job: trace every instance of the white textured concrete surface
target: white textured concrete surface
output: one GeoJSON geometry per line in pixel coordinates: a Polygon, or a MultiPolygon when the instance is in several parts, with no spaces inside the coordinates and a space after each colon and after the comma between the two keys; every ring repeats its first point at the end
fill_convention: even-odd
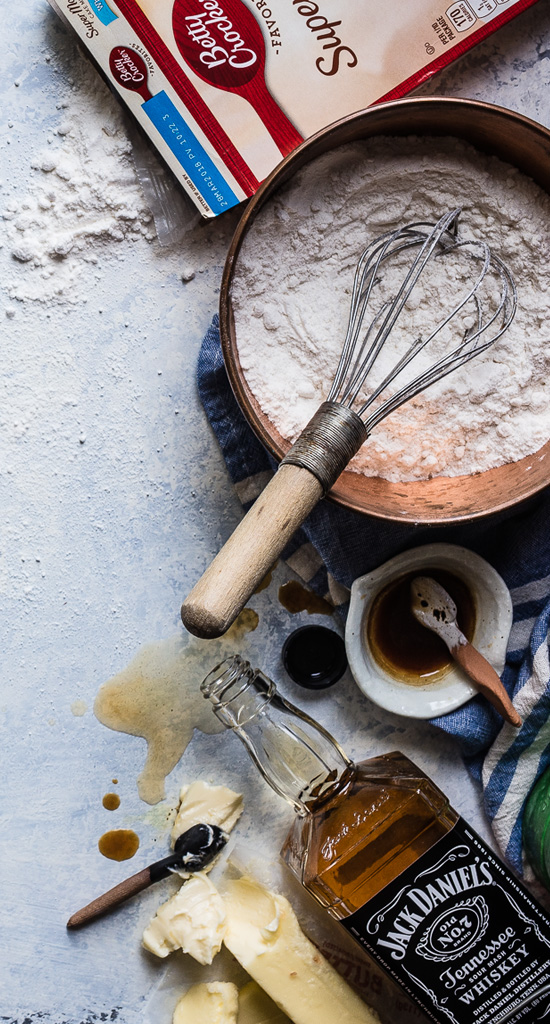
{"type": "MultiPolygon", "coordinates": [[[[78,935],[65,933],[66,917],[89,899],[167,851],[168,817],[181,783],[201,774],[244,790],[247,806],[239,841],[258,843],[258,822],[266,854],[275,854],[290,817],[256,775],[236,743],[198,734],[167,781],[167,801],[152,808],[139,801],[135,782],[144,761],[144,741],[102,728],[91,712],[98,686],[128,663],[141,644],[178,633],[180,601],[239,517],[239,506],[196,395],[195,366],[201,338],[216,307],[221,271],[233,221],[197,226],[175,250],[163,248],[137,230],[90,240],[89,247],[45,261],[63,287],[45,298],[44,268],[14,254],[10,217],[3,222],[0,256],[2,351],[0,429],[1,533],[0,557],[2,682],[1,865],[0,1021],[80,1024],[99,1020],[140,1021],[165,967],[140,951],[140,934],[166,890],[164,884],[78,935]],[[101,857],[96,847],[100,834],[114,827],[134,828],[142,842],[135,859],[119,864],[101,857]],[[101,796],[116,787],[122,801],[116,813],[103,809],[101,796]]],[[[89,102],[90,70],[74,41],[43,0],[3,7],[4,47],[0,125],[1,209],[23,218],[31,211],[39,178],[51,172],[33,167],[38,153],[62,145],[65,113],[89,102]]],[[[550,125],[550,1],[541,1],[422,89],[422,93],[466,96],[496,102],[550,125]]],[[[332,691],[314,699],[284,683],[288,696],[314,708],[354,756],[400,747],[436,778],[468,820],[486,835],[477,792],[450,743],[425,724],[401,721],[367,705],[348,677],[332,691]]],[[[277,586],[291,575],[280,566],[271,587],[253,600],[261,622],[247,641],[247,656],[277,677],[283,638],[308,616],[290,616],[277,601],[277,586]]],[[[97,78],[97,107],[109,102],[97,78]]]]}

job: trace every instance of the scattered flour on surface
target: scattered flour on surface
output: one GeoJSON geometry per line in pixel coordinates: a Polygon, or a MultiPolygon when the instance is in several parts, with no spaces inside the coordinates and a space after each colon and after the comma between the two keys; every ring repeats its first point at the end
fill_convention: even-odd
{"type": "MultiPolygon", "coordinates": [[[[510,267],[518,287],[518,310],[512,326],[494,346],[402,407],[377,426],[349,467],[356,471],[397,481],[468,474],[511,462],[537,451],[550,437],[550,330],[550,197],[518,170],[455,139],[410,138],[355,143],[325,155],[304,169],[261,210],[242,246],[232,289],[239,357],[249,388],[281,436],[293,441],[329,391],[345,334],[353,275],[360,252],[375,236],[417,220],[435,222],[445,211],[461,206],[460,234],[486,240],[510,267]]],[[[400,321],[381,357],[384,366],[392,363],[403,339],[424,331],[428,318],[437,319],[427,297],[407,306],[407,322],[400,321]]],[[[446,309],[454,298],[441,276],[437,283],[446,309]]]]}
{"type": "Polygon", "coordinates": [[[92,66],[83,61],[79,69],[78,84],[64,91],[63,99],[57,102],[58,122],[33,160],[27,195],[3,200],[1,212],[5,225],[6,244],[13,259],[13,273],[5,285],[10,300],[60,301],[75,302],[81,297],[79,284],[87,271],[90,276],[102,255],[112,253],[118,243],[130,243],[141,237],[151,240],[156,236],[153,221],[137,178],[121,105],[105,86],[92,66]]]}

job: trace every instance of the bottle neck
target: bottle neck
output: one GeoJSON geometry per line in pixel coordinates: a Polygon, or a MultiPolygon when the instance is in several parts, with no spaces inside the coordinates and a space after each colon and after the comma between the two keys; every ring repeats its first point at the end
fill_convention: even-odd
{"type": "Polygon", "coordinates": [[[234,656],[222,662],[206,677],[201,686],[202,695],[212,702],[214,711],[220,721],[239,736],[264,778],[278,794],[290,802],[298,814],[306,815],[313,805],[332,792],[352,763],[330,734],[306,714],[281,697],[272,681],[239,656],[234,656]]]}

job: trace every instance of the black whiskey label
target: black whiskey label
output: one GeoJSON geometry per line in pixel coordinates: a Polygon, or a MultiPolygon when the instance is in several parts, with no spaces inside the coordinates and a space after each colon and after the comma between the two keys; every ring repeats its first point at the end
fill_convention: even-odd
{"type": "Polygon", "coordinates": [[[448,834],[360,910],[340,922],[421,1007],[429,1018],[442,1024],[526,1024],[547,1018],[550,1013],[550,919],[529,893],[462,818],[448,834]]]}

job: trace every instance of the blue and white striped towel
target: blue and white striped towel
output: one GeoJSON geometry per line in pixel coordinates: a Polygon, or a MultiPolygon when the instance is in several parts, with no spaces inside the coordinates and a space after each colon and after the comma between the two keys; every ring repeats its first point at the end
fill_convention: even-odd
{"type": "MultiPolygon", "coordinates": [[[[519,731],[504,723],[485,700],[476,697],[456,711],[432,721],[435,725],[458,738],[468,768],[483,785],[486,810],[501,851],[517,871],[522,874],[521,827],[524,802],[531,787],[550,762],[550,668],[548,646],[550,607],[550,487],[539,496],[512,512],[448,528],[412,527],[380,522],[322,500],[282,554],[286,562],[315,591],[345,609],[352,581],[404,549],[437,540],[464,545],[482,555],[498,570],[510,589],[515,612],[502,679],[524,722],[519,731]]],[[[204,337],[198,365],[199,393],[244,509],[254,502],[276,466],[250,429],[231,392],[221,353],[217,316],[204,337]]]]}

